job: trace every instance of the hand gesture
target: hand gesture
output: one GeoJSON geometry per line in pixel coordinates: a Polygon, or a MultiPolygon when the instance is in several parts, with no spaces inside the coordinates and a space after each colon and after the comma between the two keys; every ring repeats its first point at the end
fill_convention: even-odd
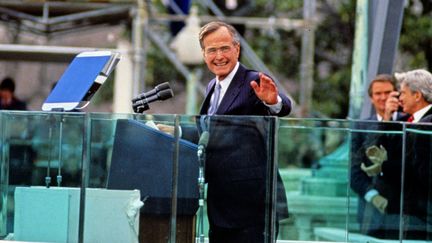
{"type": "Polygon", "coordinates": [[[365,172],[369,177],[375,176],[381,173],[382,171],[382,163],[387,160],[387,151],[381,144],[379,148],[375,145],[372,146],[367,148],[365,153],[367,157],[373,164],[369,166],[367,166],[363,163],[361,163],[361,170],[365,172]]]}
{"type": "Polygon", "coordinates": [[[262,73],[259,73],[260,82],[259,86],[256,81],[251,81],[250,84],[254,91],[257,97],[262,101],[269,105],[273,105],[277,103],[279,101],[277,100],[278,94],[278,90],[275,84],[271,78],[267,76],[262,73]]]}
{"type": "Polygon", "coordinates": [[[373,164],[369,166],[367,166],[363,163],[361,163],[361,170],[363,171],[370,177],[376,176],[382,172],[382,164],[376,163],[378,164],[373,164]]]}
{"type": "Polygon", "coordinates": [[[161,131],[174,136],[174,126],[162,124],[156,124],[157,128],[161,131]]]}
{"type": "Polygon", "coordinates": [[[398,99],[399,92],[395,91],[394,91],[390,93],[387,100],[386,99],[385,108],[383,119],[385,121],[390,121],[392,117],[392,114],[397,111],[400,105],[400,103],[398,99]]]}
{"type": "Polygon", "coordinates": [[[386,212],[386,208],[388,204],[388,200],[384,197],[378,194],[373,197],[371,203],[372,201],[373,206],[375,206],[380,213],[383,214],[386,212]]]}
{"type": "Polygon", "coordinates": [[[385,148],[381,145],[378,147],[375,145],[372,146],[367,148],[366,151],[366,155],[370,161],[372,161],[373,164],[381,164],[385,161],[387,160],[387,152],[385,148]]]}

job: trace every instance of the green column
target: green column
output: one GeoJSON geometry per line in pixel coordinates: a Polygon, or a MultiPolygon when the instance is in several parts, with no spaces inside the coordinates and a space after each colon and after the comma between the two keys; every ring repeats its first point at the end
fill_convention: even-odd
{"type": "Polygon", "coordinates": [[[368,0],[358,0],[356,10],[356,20],[353,57],[351,76],[350,97],[349,112],[348,117],[352,119],[359,119],[361,112],[363,100],[365,95],[368,95],[366,91],[367,80],[368,54],[368,0]]]}

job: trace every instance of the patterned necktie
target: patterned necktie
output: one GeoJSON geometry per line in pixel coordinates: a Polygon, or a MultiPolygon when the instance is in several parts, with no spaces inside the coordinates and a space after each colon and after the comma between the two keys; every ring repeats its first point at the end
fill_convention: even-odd
{"type": "Polygon", "coordinates": [[[409,123],[413,122],[414,118],[415,117],[411,115],[408,119],[407,122],[411,122],[409,123]]]}
{"type": "Polygon", "coordinates": [[[215,114],[216,110],[217,110],[220,96],[221,86],[218,82],[217,85],[215,87],[214,93],[210,104],[210,108],[208,110],[208,115],[212,115],[215,114]]]}

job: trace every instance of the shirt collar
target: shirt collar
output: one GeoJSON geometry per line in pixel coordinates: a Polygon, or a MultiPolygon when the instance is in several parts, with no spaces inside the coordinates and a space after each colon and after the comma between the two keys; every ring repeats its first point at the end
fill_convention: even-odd
{"type": "Polygon", "coordinates": [[[425,107],[417,111],[413,114],[414,119],[413,122],[419,122],[419,121],[427,112],[432,106],[432,104],[430,104],[425,107]]]}
{"type": "Polygon", "coordinates": [[[377,113],[376,112],[377,121],[382,121],[383,119],[383,117],[377,113]]]}
{"type": "MultiPolygon", "coordinates": [[[[398,112],[393,112],[392,115],[392,121],[397,121],[397,118],[398,112]]],[[[378,121],[382,121],[383,119],[383,117],[377,113],[376,112],[377,119],[378,121]]]]}

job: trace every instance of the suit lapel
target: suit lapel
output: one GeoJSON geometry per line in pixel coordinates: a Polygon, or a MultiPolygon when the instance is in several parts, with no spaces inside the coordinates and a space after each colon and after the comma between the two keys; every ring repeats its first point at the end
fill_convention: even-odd
{"type": "Polygon", "coordinates": [[[207,113],[209,108],[211,96],[212,96],[215,87],[216,81],[215,77],[214,79],[211,80],[207,87],[205,98],[201,106],[200,113],[202,115],[208,114],[207,113]]]}
{"type": "Polygon", "coordinates": [[[238,69],[231,82],[216,112],[216,114],[226,114],[229,109],[234,103],[236,99],[236,98],[240,93],[240,89],[244,87],[243,86],[245,83],[244,76],[245,78],[246,69],[240,64],[238,69]]]}
{"type": "Polygon", "coordinates": [[[378,118],[376,114],[373,114],[372,116],[367,119],[367,120],[371,120],[376,121],[378,120],[378,118]]]}

